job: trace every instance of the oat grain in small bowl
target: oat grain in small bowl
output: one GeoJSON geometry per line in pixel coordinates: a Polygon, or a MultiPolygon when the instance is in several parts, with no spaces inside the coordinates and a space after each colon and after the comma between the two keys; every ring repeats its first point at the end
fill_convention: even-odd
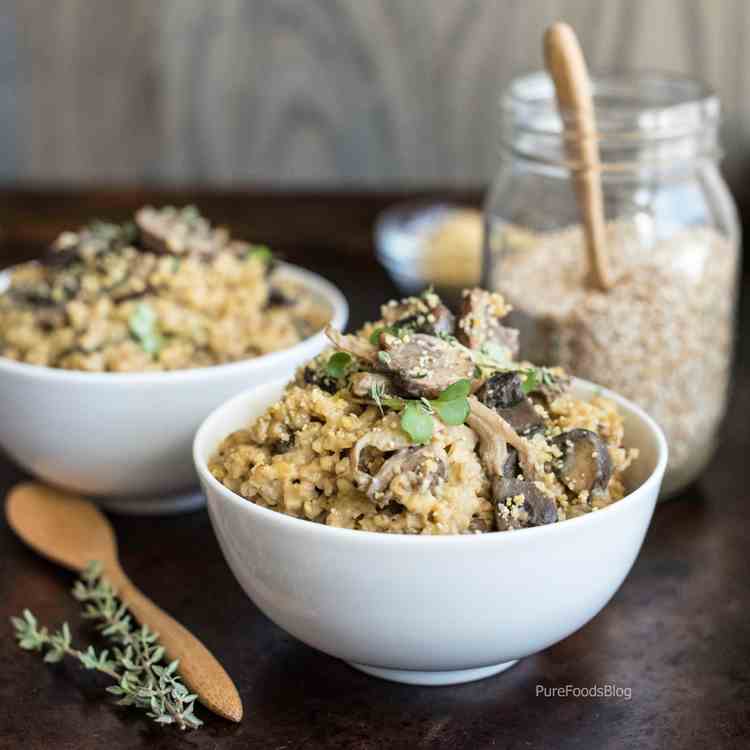
{"type": "Polygon", "coordinates": [[[140,372],[191,369],[240,361],[292,347],[323,328],[331,319],[331,310],[302,284],[278,273],[269,248],[233,238],[225,228],[214,226],[194,208],[143,208],[124,224],[95,221],[78,230],[62,233],[42,259],[12,268],[9,286],[0,296],[0,356],[35,365],[92,372],[140,372]]]}
{"type": "Polygon", "coordinates": [[[626,494],[623,474],[638,453],[623,446],[623,420],[613,401],[596,395],[586,401],[575,396],[565,371],[516,361],[518,333],[501,322],[510,309],[500,295],[473,288],[464,292],[462,313],[456,318],[433,291],[382,306],[381,319],[348,336],[330,328],[326,331],[334,347],[300,369],[281,397],[261,417],[225,438],[209,463],[210,472],[230,490],[259,505],[295,517],[335,527],[387,533],[443,535],[481,533],[547,525],[589,513],[616,502],[626,494]]]}

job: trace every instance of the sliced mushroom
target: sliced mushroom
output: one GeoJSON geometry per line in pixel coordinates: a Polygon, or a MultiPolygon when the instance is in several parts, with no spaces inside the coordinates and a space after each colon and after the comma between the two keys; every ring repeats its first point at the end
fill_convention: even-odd
{"type": "Polygon", "coordinates": [[[544,420],[534,407],[533,403],[525,394],[523,390],[520,375],[516,372],[497,372],[488,379],[477,393],[477,397],[487,406],[493,409],[515,429],[520,435],[528,435],[543,428],[544,420]]]}
{"type": "Polygon", "coordinates": [[[282,290],[276,287],[271,287],[269,295],[266,303],[266,307],[290,307],[296,305],[296,300],[291,297],[282,290]]]}
{"type": "Polygon", "coordinates": [[[500,477],[496,477],[492,483],[492,489],[497,525],[499,530],[504,530],[543,525],[554,523],[557,519],[557,508],[554,499],[543,491],[532,481],[500,477]],[[508,505],[506,501],[513,500],[519,496],[523,498],[523,503],[519,506],[512,502],[508,505]],[[520,507],[525,517],[514,516],[513,507],[520,507]]]}
{"type": "Polygon", "coordinates": [[[473,534],[477,534],[486,533],[490,531],[490,524],[486,520],[481,518],[477,516],[473,516],[469,524],[468,528],[468,532],[473,534]]]}
{"type": "Polygon", "coordinates": [[[557,475],[562,483],[575,494],[584,491],[593,493],[605,491],[612,476],[613,466],[606,443],[596,432],[579,428],[561,434],[551,441],[561,450],[562,458],[554,466],[557,475]]]}
{"type": "Polygon", "coordinates": [[[337,349],[348,353],[364,361],[373,365],[378,364],[378,349],[364,338],[353,335],[345,335],[328,324],[325,330],[325,334],[337,349]]]}
{"type": "Polygon", "coordinates": [[[362,398],[367,398],[371,396],[374,390],[385,396],[393,395],[391,379],[385,374],[365,372],[358,372],[349,376],[349,387],[353,395],[362,398]]]}
{"type": "Polygon", "coordinates": [[[423,447],[411,447],[402,449],[386,460],[370,483],[367,492],[369,498],[381,505],[386,505],[392,498],[387,491],[394,479],[398,478],[401,483],[407,483],[410,489],[416,492],[427,492],[438,486],[447,476],[448,457],[443,448],[437,444],[423,447]]]}
{"type": "Polygon", "coordinates": [[[507,351],[509,358],[514,358],[518,355],[519,346],[518,342],[519,332],[515,329],[503,326],[500,322],[500,318],[506,314],[507,310],[500,296],[480,289],[474,289],[464,293],[462,313],[457,326],[457,335],[462,344],[473,350],[480,350],[491,344],[501,347],[507,351]]]}
{"type": "Polygon", "coordinates": [[[455,326],[455,318],[453,314],[439,299],[436,294],[420,297],[412,297],[404,300],[399,304],[388,304],[383,306],[381,310],[383,322],[390,326],[400,329],[407,329],[415,333],[424,333],[430,335],[453,334],[455,326]]]}
{"type": "Polygon", "coordinates": [[[302,376],[305,383],[310,385],[314,385],[322,390],[334,395],[339,389],[339,383],[336,379],[331,377],[326,374],[322,367],[317,367],[313,364],[304,367],[302,376]]]}
{"type": "Polygon", "coordinates": [[[135,221],[140,233],[142,242],[146,249],[156,253],[167,253],[177,255],[193,254],[198,255],[210,255],[227,246],[230,241],[230,234],[225,228],[212,226],[194,207],[187,207],[180,210],[173,207],[155,208],[147,206],[140,209],[135,216],[135,221]]]}
{"type": "Polygon", "coordinates": [[[70,245],[58,245],[55,243],[41,256],[40,263],[46,267],[51,268],[65,268],[80,260],[78,253],[78,243],[70,245]]]}
{"type": "MultiPolygon", "coordinates": [[[[467,424],[479,435],[481,444],[483,436],[485,440],[501,440],[516,449],[520,466],[526,479],[533,481],[536,477],[536,465],[541,462],[537,460],[533,444],[527,439],[521,436],[513,429],[511,425],[496,412],[486,406],[473,395],[468,398],[471,413],[467,419],[467,424]]],[[[491,474],[502,475],[502,463],[501,470],[497,471],[486,467],[491,474]]]]}
{"type": "Polygon", "coordinates": [[[518,451],[511,446],[507,446],[507,457],[502,467],[502,476],[510,478],[516,477],[519,472],[519,464],[518,451]]]}
{"type": "Polygon", "coordinates": [[[435,398],[449,386],[461,379],[472,379],[475,366],[470,354],[463,349],[437,337],[419,333],[401,337],[387,335],[383,337],[384,354],[381,352],[380,361],[383,368],[393,374],[396,387],[411,395],[419,397],[435,398]]]}

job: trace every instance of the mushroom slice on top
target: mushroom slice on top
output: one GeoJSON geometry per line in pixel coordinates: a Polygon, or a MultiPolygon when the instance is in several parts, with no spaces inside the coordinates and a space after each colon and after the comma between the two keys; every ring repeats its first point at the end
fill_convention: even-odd
{"type": "Polygon", "coordinates": [[[381,309],[383,322],[392,327],[407,329],[413,332],[434,335],[445,334],[452,335],[455,327],[455,318],[453,314],[439,299],[436,295],[427,294],[419,297],[412,297],[404,300],[398,304],[386,304],[381,309]]]}
{"type": "Polygon", "coordinates": [[[504,530],[543,525],[554,523],[557,519],[557,508],[554,499],[538,487],[534,482],[512,478],[495,477],[492,484],[493,501],[498,529],[504,530]],[[512,502],[508,508],[507,500],[512,501],[519,497],[523,497],[523,502],[519,504],[512,502]],[[513,507],[519,508],[524,512],[523,516],[513,513],[513,507]]]}
{"type": "Polygon", "coordinates": [[[480,350],[490,344],[502,347],[506,350],[511,358],[515,358],[519,350],[519,332],[515,329],[503,326],[499,321],[509,310],[500,295],[479,289],[464,292],[462,314],[457,325],[457,335],[461,343],[473,350],[480,350]]]}
{"type": "Polygon", "coordinates": [[[329,325],[325,329],[325,333],[336,349],[346,352],[370,364],[374,365],[378,363],[378,349],[364,338],[353,335],[346,335],[337,330],[333,326],[329,325]]]}
{"type": "Polygon", "coordinates": [[[596,432],[579,428],[561,434],[551,441],[562,451],[562,458],[554,467],[559,479],[567,488],[576,493],[586,491],[594,493],[605,491],[612,476],[613,466],[606,443],[596,432]]]}
{"type": "Polygon", "coordinates": [[[441,445],[429,445],[431,446],[403,448],[387,459],[373,478],[367,490],[368,497],[380,505],[385,505],[393,498],[387,491],[394,479],[398,477],[401,484],[405,483],[412,492],[427,492],[439,485],[447,476],[448,457],[441,445]]]}
{"type": "Polygon", "coordinates": [[[173,207],[155,208],[148,206],[139,209],[134,218],[145,248],[156,253],[168,253],[178,255],[194,254],[199,255],[210,255],[227,246],[230,241],[230,234],[225,228],[212,226],[194,207],[187,207],[180,210],[173,207]]]}
{"type": "Polygon", "coordinates": [[[477,396],[483,404],[494,410],[514,428],[519,434],[526,435],[543,428],[544,420],[534,407],[533,403],[525,394],[523,390],[520,375],[516,372],[496,372],[485,382],[477,393],[477,396]]]}
{"type": "Polygon", "coordinates": [[[380,355],[381,366],[393,375],[397,387],[407,393],[418,397],[435,398],[449,386],[461,379],[472,379],[475,366],[470,354],[465,350],[442,339],[430,335],[417,333],[401,337],[389,335],[382,336],[384,351],[380,355]]]}

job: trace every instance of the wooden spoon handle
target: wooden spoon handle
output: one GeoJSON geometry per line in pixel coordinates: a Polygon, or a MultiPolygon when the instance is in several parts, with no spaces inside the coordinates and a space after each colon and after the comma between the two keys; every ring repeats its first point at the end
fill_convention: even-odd
{"type": "Polygon", "coordinates": [[[218,661],[202,643],[184,627],[162,610],[137,589],[118,566],[105,565],[104,574],[116,589],[118,598],[126,604],[136,619],[156,632],[169,660],[179,659],[179,672],[188,688],[199,697],[200,702],[216,714],[239,723],[243,714],[242,702],[234,683],[218,661]]]}
{"type": "Polygon", "coordinates": [[[556,96],[566,136],[573,135],[573,140],[567,145],[570,155],[581,163],[575,171],[575,183],[579,206],[583,222],[589,262],[591,280],[601,290],[606,291],[612,284],[606,248],[606,239],[603,197],[600,173],[600,159],[591,85],[584,57],[575,33],[569,25],[559,22],[547,28],[544,38],[544,51],[546,67],[555,84],[556,96]]]}

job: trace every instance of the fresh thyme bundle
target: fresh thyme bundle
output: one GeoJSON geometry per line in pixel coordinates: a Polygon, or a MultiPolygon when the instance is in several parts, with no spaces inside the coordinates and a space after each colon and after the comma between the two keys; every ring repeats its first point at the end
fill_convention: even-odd
{"type": "Polygon", "coordinates": [[[163,663],[164,649],[158,642],[158,636],[145,625],[139,626],[134,622],[125,605],[119,602],[111,585],[102,575],[100,563],[91,563],[74,586],[72,593],[83,605],[82,616],[95,622],[97,630],[113,645],[112,649],[98,652],[91,645],[84,651],[73,647],[70,629],[66,621],[59,630],[50,633],[46,627],[39,627],[36,618],[29,610],[24,610],[23,617],[11,618],[20,647],[26,650],[44,652],[44,661],[53,663],[61,661],[66,655],[76,659],[87,669],[94,669],[111,677],[117,684],[108,687],[107,691],[119,697],[116,705],[131,706],[144,710],[149,717],[159,724],[175,724],[181,729],[195,729],[203,724],[193,713],[196,695],[190,693],[177,673],[178,662],[163,663]]]}

